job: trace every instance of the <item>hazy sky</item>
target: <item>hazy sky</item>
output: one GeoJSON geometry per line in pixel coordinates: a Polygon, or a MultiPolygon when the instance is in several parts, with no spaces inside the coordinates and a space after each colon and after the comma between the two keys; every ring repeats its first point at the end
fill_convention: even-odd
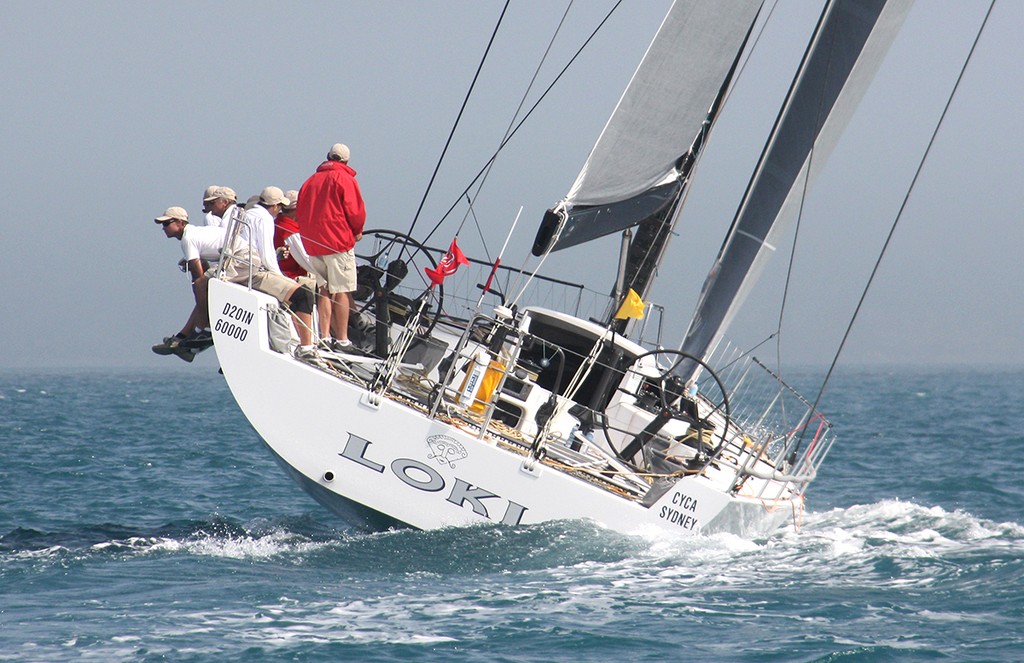
{"type": "MultiPolygon", "coordinates": [[[[185,278],[176,267],[181,252],[151,221],[170,205],[183,205],[198,219],[202,190],[210,183],[230,185],[244,198],[269,184],[297,189],[335,141],[348,143],[368,207],[368,227],[408,228],[504,3],[496,0],[373,2],[269,3],[5,2],[0,34],[4,223],[0,233],[14,280],[3,296],[0,367],[167,366],[181,361],[152,354],[149,346],[180,327],[192,303],[185,278]]],[[[1024,267],[1024,129],[1024,1],[999,0],[904,215],[844,356],[845,363],[1024,364],[1024,267]]],[[[823,176],[806,203],[785,324],[786,355],[796,361],[823,363],[831,358],[989,3],[934,0],[915,6],[823,176]]],[[[668,7],[668,0],[627,0],[502,156],[477,202],[476,213],[494,253],[521,205],[523,233],[506,254],[506,264],[521,265],[541,214],[566,193],[668,7]]],[[[765,51],[751,60],[709,145],[673,247],[671,274],[663,274],[652,297],[675,310],[670,319],[680,335],[765,137],[807,30],[818,13],[814,2],[782,2],[765,31],[765,51]]],[[[513,1],[418,226],[431,227],[495,149],[566,6],[559,1],[513,1]]],[[[544,87],[614,2],[578,0],[538,79],[544,87]]],[[[610,286],[615,240],[588,249],[560,252],[546,264],[554,277],[594,276],[598,291],[610,286]]],[[[731,335],[755,339],[778,314],[778,297],[758,292],[738,324],[754,328],[731,335]]],[[[763,287],[776,290],[789,258],[783,253],[766,272],[763,287]]],[[[459,240],[470,255],[482,253],[475,232],[464,231],[459,240]]],[[[203,375],[216,363],[211,352],[194,364],[203,375]]],[[[431,242],[446,245],[456,228],[450,223],[431,242]]]]}

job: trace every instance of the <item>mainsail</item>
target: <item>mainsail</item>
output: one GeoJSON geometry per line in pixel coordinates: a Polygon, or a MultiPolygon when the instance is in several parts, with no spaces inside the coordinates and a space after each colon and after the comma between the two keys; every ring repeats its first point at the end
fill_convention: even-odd
{"type": "Polygon", "coordinates": [[[585,242],[632,226],[658,214],[677,199],[683,185],[678,164],[694,142],[733,65],[760,8],[761,0],[738,0],[734,2],[709,2],[705,0],[676,0],[566,198],[546,216],[533,247],[535,255],[585,242]]]}
{"type": "Polygon", "coordinates": [[[793,215],[794,204],[800,198],[802,175],[814,175],[824,161],[863,94],[911,5],[911,0],[837,0],[826,4],[812,40],[722,247],[703,286],[700,299],[681,346],[682,351],[704,359],[711,354],[760,273],[776,239],[793,215]]]}

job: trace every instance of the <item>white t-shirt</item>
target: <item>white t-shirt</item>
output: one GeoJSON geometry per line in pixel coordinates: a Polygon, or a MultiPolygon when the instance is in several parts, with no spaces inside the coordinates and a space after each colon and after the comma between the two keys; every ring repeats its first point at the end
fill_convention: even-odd
{"type": "Polygon", "coordinates": [[[225,229],[219,227],[197,226],[186,224],[181,239],[181,248],[186,261],[201,259],[211,263],[220,260],[220,253],[225,241],[225,229]]]}
{"type": "Polygon", "coordinates": [[[208,227],[225,227],[226,223],[221,217],[217,216],[212,212],[207,212],[205,216],[205,225],[208,227]]]}
{"type": "Polygon", "coordinates": [[[222,216],[220,222],[218,226],[226,228],[228,227],[231,217],[235,210],[238,206],[236,204],[232,204],[227,207],[222,216]]]}
{"type": "MultiPolygon", "coordinates": [[[[217,217],[219,221],[217,226],[223,229],[227,234],[230,224],[230,220],[232,215],[236,209],[240,209],[235,204],[231,204],[223,213],[222,217],[217,217]]],[[[236,246],[238,246],[237,235],[236,236],[236,246]]]]}
{"type": "Polygon", "coordinates": [[[261,263],[266,269],[275,273],[281,274],[277,261],[273,238],[274,234],[274,218],[267,209],[257,203],[250,209],[245,211],[245,216],[248,226],[243,225],[239,234],[240,242],[244,245],[248,243],[250,226],[252,233],[252,244],[254,253],[259,257],[261,263]]]}
{"type": "MultiPolygon", "coordinates": [[[[296,232],[290,235],[284,240],[284,244],[288,247],[291,255],[298,265],[310,273],[317,274],[316,270],[312,264],[301,240],[300,234],[296,232]]],[[[322,280],[326,281],[325,277],[319,275],[322,280]]]]}

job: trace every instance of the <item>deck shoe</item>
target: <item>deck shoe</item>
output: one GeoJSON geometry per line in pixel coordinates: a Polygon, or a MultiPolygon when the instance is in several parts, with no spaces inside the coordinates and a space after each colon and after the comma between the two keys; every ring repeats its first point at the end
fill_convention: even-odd
{"type": "Polygon", "coordinates": [[[320,350],[334,353],[339,352],[343,352],[344,345],[339,340],[332,338],[323,338],[318,342],[317,346],[320,350]]]}
{"type": "Polygon", "coordinates": [[[182,340],[180,337],[174,336],[165,337],[161,343],[152,346],[152,351],[159,355],[168,355],[173,354],[178,347],[182,340]]]}
{"type": "Polygon", "coordinates": [[[181,347],[196,350],[201,350],[213,345],[212,332],[209,330],[194,332],[180,342],[181,347]]]}
{"type": "Polygon", "coordinates": [[[335,353],[359,356],[365,356],[364,352],[358,348],[355,344],[350,341],[343,342],[336,339],[331,339],[330,349],[335,353]]]}
{"type": "Polygon", "coordinates": [[[300,346],[294,352],[294,357],[300,361],[301,361],[321,369],[327,369],[328,365],[320,355],[318,351],[315,347],[304,348],[300,346]]]}

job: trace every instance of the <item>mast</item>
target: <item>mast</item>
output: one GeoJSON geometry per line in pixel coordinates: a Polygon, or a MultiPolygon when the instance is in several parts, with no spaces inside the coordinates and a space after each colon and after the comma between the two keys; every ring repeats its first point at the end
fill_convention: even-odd
{"type": "Polygon", "coordinates": [[[617,280],[623,284],[613,298],[613,305],[607,322],[615,331],[625,332],[629,319],[617,320],[612,319],[623,295],[631,288],[643,299],[647,297],[679,217],[692,170],[721,108],[722,103],[730,88],[739,63],[754,26],[752,22],[726,77],[696,137],[687,152],[678,158],[675,166],[680,184],[672,201],[655,214],[638,224],[634,239],[630,242],[624,265],[617,280]]]}
{"type": "MultiPolygon", "coordinates": [[[[796,185],[808,171],[811,153],[815,149],[814,170],[820,168],[871,80],[910,6],[910,0],[834,0],[827,4],[744,195],[722,247],[703,286],[699,301],[679,349],[706,360],[712,353],[763,268],[765,261],[774,250],[774,242],[790,218],[788,200],[796,201],[803,188],[796,185]]],[[[696,366],[688,366],[684,372],[696,372],[696,366]]]]}

